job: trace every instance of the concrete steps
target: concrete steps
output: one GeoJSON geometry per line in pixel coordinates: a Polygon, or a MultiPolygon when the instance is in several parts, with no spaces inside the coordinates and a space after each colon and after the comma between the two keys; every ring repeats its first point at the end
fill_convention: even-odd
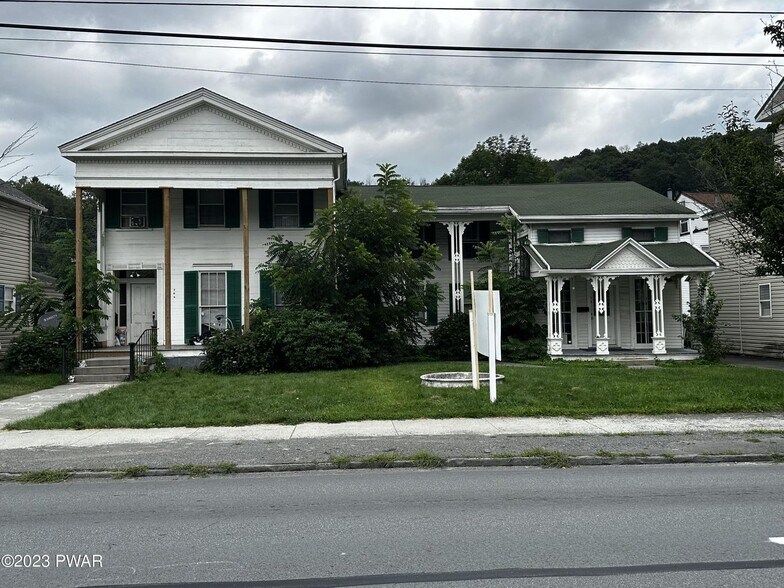
{"type": "MultiPolygon", "coordinates": [[[[73,375],[75,383],[108,383],[121,382],[127,380],[130,372],[129,357],[127,353],[123,355],[118,354],[109,356],[103,353],[98,356],[84,360],[83,364],[74,369],[73,375]]],[[[147,366],[137,366],[137,374],[147,371],[147,366]]]]}

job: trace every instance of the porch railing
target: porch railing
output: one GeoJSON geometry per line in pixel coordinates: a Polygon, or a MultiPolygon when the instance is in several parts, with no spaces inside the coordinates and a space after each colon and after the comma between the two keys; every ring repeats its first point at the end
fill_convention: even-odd
{"type": "Polygon", "coordinates": [[[157,327],[153,327],[145,330],[139,337],[136,342],[131,342],[129,345],[130,350],[129,357],[129,376],[128,380],[131,381],[135,379],[138,366],[145,365],[154,357],[157,350],[157,327]]]}
{"type": "Polygon", "coordinates": [[[95,349],[91,347],[87,349],[77,350],[77,337],[75,333],[67,343],[62,346],[61,351],[61,377],[63,383],[69,383],[75,368],[79,366],[88,359],[94,357],[95,353],[95,349]]]}

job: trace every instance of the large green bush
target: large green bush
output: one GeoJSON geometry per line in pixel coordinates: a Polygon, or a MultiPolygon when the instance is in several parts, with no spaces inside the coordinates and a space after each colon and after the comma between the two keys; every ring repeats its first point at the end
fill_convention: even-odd
{"type": "Polygon", "coordinates": [[[361,336],[344,321],[335,318],[324,312],[292,309],[268,313],[260,312],[254,316],[253,330],[244,334],[233,331],[221,333],[209,339],[206,345],[206,358],[203,366],[204,370],[222,374],[255,373],[270,371],[304,371],[340,369],[365,365],[369,359],[369,354],[363,345],[361,336]]]}
{"type": "Polygon", "coordinates": [[[448,360],[468,360],[470,356],[470,331],[468,313],[452,313],[438,324],[431,332],[430,340],[426,343],[425,352],[434,358],[448,360]]]}
{"type": "Polygon", "coordinates": [[[19,374],[54,373],[61,369],[62,357],[62,345],[71,343],[72,333],[64,329],[49,329],[36,327],[29,331],[20,332],[9,346],[4,361],[4,369],[10,373],[19,374]]]}

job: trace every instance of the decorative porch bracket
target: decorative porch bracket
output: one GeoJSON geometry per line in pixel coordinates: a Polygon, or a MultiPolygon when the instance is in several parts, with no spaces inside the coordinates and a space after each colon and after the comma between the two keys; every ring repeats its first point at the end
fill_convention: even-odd
{"type": "Polygon", "coordinates": [[[589,278],[594,292],[594,298],[596,313],[596,355],[609,355],[608,309],[607,294],[610,284],[616,276],[596,276],[589,278]]]}
{"type": "Polygon", "coordinates": [[[547,327],[548,331],[547,340],[547,353],[551,356],[560,356],[563,354],[562,345],[562,332],[561,293],[564,283],[564,279],[559,277],[546,276],[547,296],[547,327]]]}
{"type": "Polygon", "coordinates": [[[464,278],[463,255],[463,234],[468,223],[452,221],[444,223],[450,235],[451,284],[452,308],[452,312],[464,312],[464,295],[463,288],[464,278]]]}
{"type": "Polygon", "coordinates": [[[653,354],[666,354],[666,345],[664,327],[664,314],[663,291],[666,279],[665,276],[657,275],[644,277],[648,286],[651,291],[652,301],[653,334],[652,337],[653,349],[652,347],[653,354]]]}

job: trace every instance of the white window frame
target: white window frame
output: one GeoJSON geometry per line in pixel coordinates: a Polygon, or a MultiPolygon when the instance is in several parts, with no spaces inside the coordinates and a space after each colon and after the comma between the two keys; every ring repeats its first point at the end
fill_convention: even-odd
{"type": "Polygon", "coordinates": [[[127,229],[145,229],[148,225],[149,203],[148,197],[146,189],[121,189],[120,194],[120,228],[127,229]],[[141,204],[128,204],[124,203],[124,199],[129,192],[141,192],[144,196],[144,214],[126,214],[124,210],[125,206],[141,206],[141,204]]]}
{"type": "Polygon", "coordinates": [[[690,222],[687,218],[687,220],[681,220],[680,223],[680,235],[685,235],[690,233],[690,222]],[[685,225],[685,230],[684,228],[685,225]]]}
{"type": "Polygon", "coordinates": [[[758,284],[758,302],[759,318],[773,318],[772,305],[772,288],[771,283],[758,284]],[[767,287],[767,298],[763,298],[763,287],[767,287]],[[767,303],[767,314],[764,313],[763,308],[763,303],[767,303]]]}
{"type": "Polygon", "coordinates": [[[272,212],[273,222],[273,228],[298,228],[300,224],[300,212],[301,202],[299,190],[293,189],[289,190],[283,189],[281,190],[273,190],[272,212]],[[291,214],[281,214],[277,212],[277,206],[292,206],[292,203],[279,203],[276,201],[278,196],[284,194],[289,195],[293,193],[296,198],[296,205],[297,209],[295,221],[293,225],[280,223],[279,219],[295,216],[291,214]]]}
{"type": "Polygon", "coordinates": [[[282,291],[276,288],[273,288],[273,306],[277,309],[286,307],[285,297],[282,291]]]}
{"type": "Polygon", "coordinates": [[[227,326],[228,297],[227,278],[228,273],[225,271],[204,271],[199,273],[199,302],[200,332],[205,324],[211,329],[226,330],[227,326]],[[205,304],[202,298],[203,288],[203,280],[205,276],[212,275],[219,275],[223,274],[223,298],[224,304],[205,304]],[[204,322],[205,316],[204,317],[205,310],[213,311],[216,310],[221,310],[224,317],[222,324],[215,324],[211,321],[204,322]]]}
{"type": "Polygon", "coordinates": [[[0,285],[0,316],[8,312],[15,312],[16,310],[15,288],[12,286],[0,285]]]}
{"type": "Polygon", "coordinates": [[[557,229],[549,229],[548,236],[548,244],[568,244],[572,242],[571,229],[555,228],[557,229]],[[559,240],[553,241],[553,234],[557,234],[559,236],[559,240]],[[562,240],[565,236],[567,240],[562,240]]]}

